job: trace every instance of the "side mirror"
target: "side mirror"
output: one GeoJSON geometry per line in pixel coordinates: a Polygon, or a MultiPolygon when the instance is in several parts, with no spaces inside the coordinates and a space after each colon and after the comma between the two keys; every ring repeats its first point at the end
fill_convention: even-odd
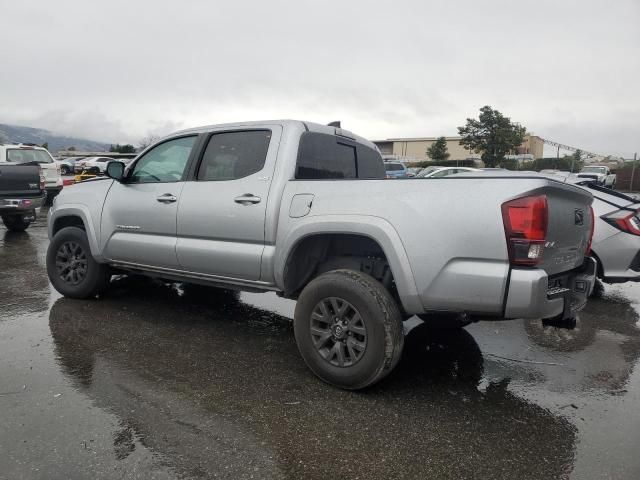
{"type": "Polygon", "coordinates": [[[106,175],[111,178],[119,182],[123,180],[125,166],[123,162],[117,161],[112,161],[107,164],[106,171],[106,175]]]}

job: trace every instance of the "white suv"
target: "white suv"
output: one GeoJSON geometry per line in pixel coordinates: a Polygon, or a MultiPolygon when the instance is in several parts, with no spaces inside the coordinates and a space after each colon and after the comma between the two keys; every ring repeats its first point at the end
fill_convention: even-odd
{"type": "Polygon", "coordinates": [[[51,202],[52,198],[60,192],[63,187],[63,182],[61,174],[60,167],[46,149],[41,147],[22,144],[8,145],[0,144],[0,163],[33,164],[39,164],[45,180],[45,187],[47,194],[47,202],[51,202]]]}

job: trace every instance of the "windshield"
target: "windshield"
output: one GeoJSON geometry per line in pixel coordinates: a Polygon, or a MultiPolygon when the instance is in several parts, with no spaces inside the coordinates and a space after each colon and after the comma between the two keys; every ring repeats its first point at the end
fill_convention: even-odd
{"type": "Polygon", "coordinates": [[[6,161],[12,163],[24,164],[25,163],[53,163],[53,159],[48,152],[44,150],[26,149],[8,149],[6,161]]]}
{"type": "Polygon", "coordinates": [[[400,171],[405,169],[404,165],[399,163],[385,163],[385,170],[388,171],[400,171]]]}
{"type": "Polygon", "coordinates": [[[604,173],[605,171],[605,167],[597,167],[591,166],[593,167],[584,167],[582,170],[582,172],[593,173],[604,173]]]}
{"type": "Polygon", "coordinates": [[[443,167],[430,166],[421,171],[418,176],[421,177],[423,177],[440,168],[442,168],[443,167]]]}

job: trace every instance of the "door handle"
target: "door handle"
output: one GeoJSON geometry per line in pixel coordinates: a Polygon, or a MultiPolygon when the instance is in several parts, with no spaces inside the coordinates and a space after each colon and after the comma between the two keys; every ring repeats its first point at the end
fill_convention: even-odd
{"type": "Polygon", "coordinates": [[[163,203],[173,203],[177,201],[177,197],[169,193],[167,193],[157,197],[157,201],[163,203]]]}
{"type": "Polygon", "coordinates": [[[244,205],[256,204],[260,202],[262,198],[249,193],[237,197],[233,200],[237,203],[244,205]]]}

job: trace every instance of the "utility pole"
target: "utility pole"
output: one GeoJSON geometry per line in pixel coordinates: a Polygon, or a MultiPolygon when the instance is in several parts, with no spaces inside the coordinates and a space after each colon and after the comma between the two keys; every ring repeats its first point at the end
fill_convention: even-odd
{"type": "Polygon", "coordinates": [[[634,158],[632,166],[632,171],[629,190],[631,192],[633,192],[633,186],[634,178],[636,163],[637,156],[637,152],[635,153],[634,154],[634,158]]]}

